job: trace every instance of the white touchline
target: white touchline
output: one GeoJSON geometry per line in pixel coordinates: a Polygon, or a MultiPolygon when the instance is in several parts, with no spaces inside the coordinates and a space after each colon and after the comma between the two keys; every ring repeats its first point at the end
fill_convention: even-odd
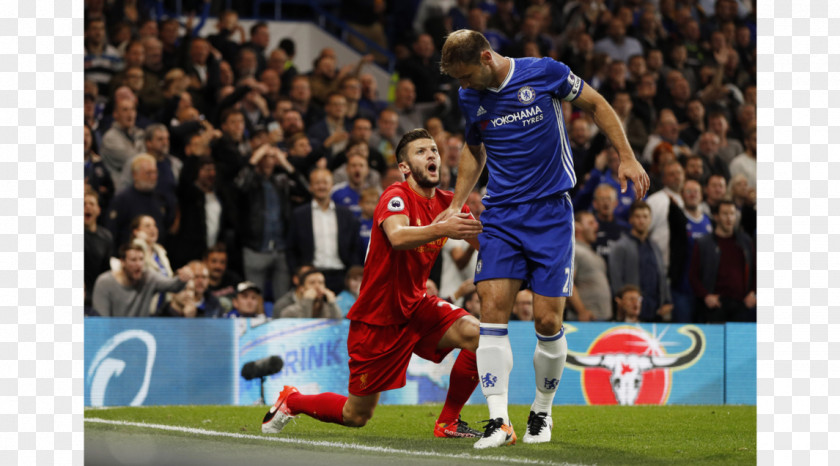
{"type": "Polygon", "coordinates": [[[86,422],[147,428],[211,436],[272,441],[281,443],[317,446],[394,454],[417,455],[446,458],[473,460],[487,460],[511,463],[572,466],[577,466],[571,463],[558,463],[520,458],[513,458],[505,456],[478,456],[467,454],[448,454],[430,451],[401,450],[392,448],[371,446],[349,443],[305,440],[280,437],[273,437],[217,431],[186,427],[102,419],[98,418],[84,418],[86,422]]]}

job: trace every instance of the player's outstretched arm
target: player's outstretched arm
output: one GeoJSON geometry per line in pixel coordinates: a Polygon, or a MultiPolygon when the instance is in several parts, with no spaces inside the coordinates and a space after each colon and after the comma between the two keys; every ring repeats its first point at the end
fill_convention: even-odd
{"type": "Polygon", "coordinates": [[[434,223],[446,220],[460,213],[470,193],[476,184],[484,167],[486,160],[486,153],[483,144],[479,145],[465,145],[462,149],[458,169],[458,175],[455,188],[454,196],[448,208],[437,217],[434,223]]]}
{"type": "Polygon", "coordinates": [[[459,213],[446,220],[425,226],[411,226],[408,217],[404,215],[392,215],[382,222],[383,231],[394,249],[399,250],[411,249],[436,240],[444,236],[457,239],[469,239],[474,238],[482,231],[481,223],[473,219],[469,213],[459,213]]]}
{"type": "Polygon", "coordinates": [[[641,165],[636,159],[628,141],[622,125],[614,110],[604,98],[595,90],[584,82],[580,96],[571,103],[576,106],[591,114],[596,124],[607,136],[620,155],[620,163],[618,175],[622,193],[626,191],[628,179],[634,183],[637,199],[642,199],[648,191],[650,184],[649,177],[641,165]]]}

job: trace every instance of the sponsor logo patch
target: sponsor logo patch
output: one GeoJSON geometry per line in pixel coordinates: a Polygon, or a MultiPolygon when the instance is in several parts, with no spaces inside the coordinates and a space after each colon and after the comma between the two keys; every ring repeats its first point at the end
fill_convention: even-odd
{"type": "Polygon", "coordinates": [[[399,196],[395,196],[388,201],[388,210],[392,212],[399,212],[405,210],[405,203],[403,199],[399,196]]]}

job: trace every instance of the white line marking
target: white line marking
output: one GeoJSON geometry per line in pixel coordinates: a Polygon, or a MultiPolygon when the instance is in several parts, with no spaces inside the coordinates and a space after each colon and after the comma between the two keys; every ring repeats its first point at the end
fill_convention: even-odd
{"type": "Polygon", "coordinates": [[[216,431],[186,427],[114,420],[109,420],[98,418],[85,418],[84,422],[147,428],[178,432],[229,438],[262,440],[282,443],[345,449],[391,454],[401,454],[414,456],[418,455],[445,458],[485,461],[489,460],[510,463],[571,466],[578,466],[571,463],[558,463],[522,458],[515,458],[504,456],[478,456],[465,453],[459,454],[449,454],[431,451],[409,450],[404,450],[386,447],[378,447],[351,443],[303,440],[283,437],[275,437],[216,431]]]}

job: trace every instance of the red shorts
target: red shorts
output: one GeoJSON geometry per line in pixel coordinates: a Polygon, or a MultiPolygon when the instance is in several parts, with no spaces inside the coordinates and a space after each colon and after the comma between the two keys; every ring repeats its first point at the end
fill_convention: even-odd
{"type": "Polygon", "coordinates": [[[453,323],[469,313],[437,297],[424,297],[408,322],[399,325],[377,326],[358,321],[351,321],[348,337],[348,347],[350,376],[349,383],[349,393],[358,396],[364,396],[405,386],[407,369],[412,353],[438,364],[453,348],[438,349],[437,345],[453,323]]]}

